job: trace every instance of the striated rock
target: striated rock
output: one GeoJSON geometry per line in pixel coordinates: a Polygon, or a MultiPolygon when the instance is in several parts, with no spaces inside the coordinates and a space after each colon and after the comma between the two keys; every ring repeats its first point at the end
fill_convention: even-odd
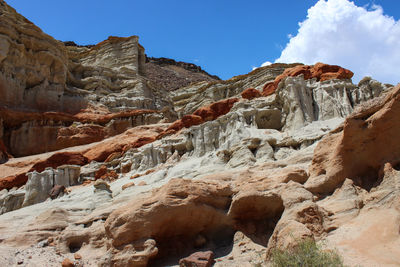
{"type": "Polygon", "coordinates": [[[219,81],[208,83],[204,82],[181,88],[170,93],[173,104],[176,111],[181,118],[184,115],[191,114],[201,107],[204,107],[221,100],[238,96],[246,88],[250,88],[261,89],[264,84],[275,79],[275,77],[282,73],[286,69],[297,65],[299,64],[285,64],[277,63],[269,66],[258,68],[247,74],[237,76],[225,81],[219,81]]]}
{"type": "Polygon", "coordinates": [[[17,164],[10,163],[10,168],[7,166],[0,165],[0,171],[3,167],[7,171],[11,169],[20,174],[0,178],[0,189],[9,188],[16,186],[21,186],[25,184],[28,178],[27,178],[26,173],[30,171],[35,171],[42,172],[46,167],[56,168],[64,164],[71,165],[84,165],[92,161],[104,161],[112,154],[117,152],[121,153],[126,151],[131,148],[137,148],[154,141],[161,131],[163,131],[166,127],[162,125],[156,125],[152,126],[143,126],[134,128],[125,132],[124,134],[111,138],[82,150],[79,152],[58,152],[53,154],[49,157],[38,157],[38,160],[33,160],[27,157],[27,161],[18,162],[17,164]],[[20,172],[17,167],[21,165],[20,172]]]}
{"type": "Polygon", "coordinates": [[[397,118],[400,87],[388,91],[389,86],[366,77],[357,86],[351,82],[352,73],[340,67],[318,63],[313,66],[294,64],[273,64],[225,81],[220,81],[204,72],[198,66],[166,59],[147,58],[137,36],[125,37],[111,37],[95,46],[83,46],[55,41],[0,0],[0,189],[0,266],[6,266],[21,263],[34,266],[50,266],[74,255],[76,265],[117,266],[161,266],[178,264],[188,266],[232,266],[269,265],[268,257],[274,248],[290,249],[303,239],[312,239],[325,245],[327,250],[336,248],[344,256],[346,265],[399,266],[399,194],[400,190],[398,129],[397,118]],[[68,195],[59,197],[65,190],[68,195]]]}
{"type": "Polygon", "coordinates": [[[180,260],[179,262],[179,266],[182,267],[211,267],[215,262],[214,257],[214,253],[211,251],[206,251],[204,252],[198,252],[194,253],[187,257],[180,260]]]}
{"type": "Polygon", "coordinates": [[[337,187],[347,178],[351,179],[358,185],[368,190],[382,179],[381,171],[385,163],[389,162],[396,166],[400,157],[398,153],[400,145],[396,137],[399,133],[400,126],[395,118],[400,110],[400,87],[397,86],[384,96],[378,99],[366,103],[362,105],[350,116],[346,120],[343,127],[325,137],[317,146],[310,170],[310,178],[306,184],[307,188],[313,192],[324,193],[332,192],[337,187]]]}
{"type": "Polygon", "coordinates": [[[24,200],[25,194],[25,190],[21,189],[7,191],[6,189],[1,191],[0,192],[0,214],[1,214],[21,208],[24,200]]]}
{"type": "Polygon", "coordinates": [[[280,102],[283,103],[282,109],[284,116],[284,129],[296,130],[313,121],[331,119],[337,117],[345,117],[351,113],[353,109],[353,100],[349,96],[352,90],[356,88],[352,83],[347,81],[333,82],[328,81],[324,82],[317,82],[313,80],[306,81],[303,77],[288,77],[280,83],[276,93],[280,102]]]}

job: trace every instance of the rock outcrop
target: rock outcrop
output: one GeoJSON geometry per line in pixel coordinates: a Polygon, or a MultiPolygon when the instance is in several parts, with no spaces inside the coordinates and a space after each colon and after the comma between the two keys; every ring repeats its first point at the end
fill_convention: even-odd
{"type": "Polygon", "coordinates": [[[143,48],[139,43],[137,36],[125,37],[111,37],[95,46],[78,46],[60,42],[49,36],[2,1],[1,10],[0,45],[1,49],[0,104],[1,108],[0,161],[5,161],[12,155],[18,157],[58,150],[63,148],[95,142],[121,133],[134,126],[156,123],[162,120],[171,121],[176,119],[170,98],[167,93],[172,87],[193,82],[220,80],[216,77],[209,75],[193,64],[172,61],[164,62],[154,59],[147,63],[143,48]],[[154,76],[160,70],[168,71],[168,75],[154,76]],[[43,146],[35,145],[39,141],[43,146]],[[179,80],[175,84],[172,80],[179,80]],[[168,78],[169,82],[163,83],[168,78]]]}
{"type": "Polygon", "coordinates": [[[328,193],[332,191],[347,178],[352,179],[357,185],[369,190],[382,180],[383,173],[383,169],[386,163],[392,164],[395,168],[400,162],[400,158],[399,149],[400,143],[396,137],[400,134],[400,125],[396,117],[400,109],[400,86],[396,86],[389,94],[364,103],[350,116],[346,120],[342,128],[330,134],[319,143],[316,149],[315,154],[310,170],[311,177],[307,184],[310,191],[321,193],[328,193]]]}
{"type": "Polygon", "coordinates": [[[302,75],[305,80],[312,79],[314,78],[318,81],[325,81],[333,79],[350,79],[353,77],[353,73],[349,70],[348,70],[336,65],[330,65],[321,63],[317,63],[313,66],[303,65],[299,65],[292,68],[286,69],[281,75],[277,76],[273,82],[268,83],[264,85],[262,95],[267,96],[275,92],[280,82],[287,77],[293,77],[297,76],[302,75]]]}
{"type": "Polygon", "coordinates": [[[57,266],[61,265],[97,266],[247,266],[268,264],[274,248],[291,249],[302,239],[312,239],[328,250],[335,249],[343,256],[345,265],[399,266],[400,179],[399,124],[396,115],[400,113],[400,85],[393,87],[366,77],[358,84],[351,83],[352,72],[337,66],[318,63],[313,66],[297,64],[274,64],[222,82],[193,64],[146,57],[137,37],[111,37],[96,45],[84,46],[56,41],[0,0],[0,265],[57,266]]]}

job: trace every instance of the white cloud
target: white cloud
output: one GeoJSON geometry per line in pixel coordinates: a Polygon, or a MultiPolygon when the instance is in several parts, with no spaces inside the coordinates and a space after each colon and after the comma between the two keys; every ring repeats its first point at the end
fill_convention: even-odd
{"type": "Polygon", "coordinates": [[[317,62],[340,65],[349,69],[355,73],[353,80],[357,83],[363,76],[371,76],[379,81],[396,84],[400,81],[400,22],[384,14],[382,7],[373,5],[369,11],[366,7],[358,7],[353,2],[346,0],[320,0],[309,9],[306,20],[300,23],[297,35],[292,36],[276,62],[301,62],[307,64],[313,64],[317,62]]]}
{"type": "MultiPolygon", "coordinates": [[[[272,64],[272,62],[267,61],[265,62],[261,65],[261,67],[268,66],[272,64]]],[[[260,67],[258,67],[252,66],[252,70],[254,70],[258,68],[260,67]]]]}
{"type": "Polygon", "coordinates": [[[272,62],[267,61],[265,62],[261,65],[261,67],[268,66],[272,64],[272,62]]]}

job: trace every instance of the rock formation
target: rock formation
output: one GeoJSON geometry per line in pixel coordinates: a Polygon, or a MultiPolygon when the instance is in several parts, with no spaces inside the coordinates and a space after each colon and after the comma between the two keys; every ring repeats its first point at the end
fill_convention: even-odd
{"type": "Polygon", "coordinates": [[[73,43],[56,41],[0,0],[0,265],[73,266],[247,266],[268,264],[273,248],[287,249],[295,247],[300,239],[309,238],[339,252],[347,265],[380,266],[400,265],[399,248],[400,128],[396,115],[400,114],[400,85],[393,87],[366,77],[357,84],[351,83],[352,72],[337,66],[320,63],[310,66],[298,64],[274,64],[222,82],[193,64],[147,57],[137,37],[111,37],[97,45],[80,46],[73,43]]]}

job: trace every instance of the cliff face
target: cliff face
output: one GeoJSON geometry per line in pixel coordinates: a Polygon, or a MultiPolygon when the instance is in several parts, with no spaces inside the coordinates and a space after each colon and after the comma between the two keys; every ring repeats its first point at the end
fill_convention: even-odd
{"type": "Polygon", "coordinates": [[[189,64],[173,65],[173,71],[168,71],[167,76],[161,72],[170,65],[150,67],[146,60],[143,47],[139,44],[137,36],[127,37],[112,37],[94,46],[78,46],[60,42],[47,35],[1,0],[0,51],[1,70],[0,77],[0,111],[2,115],[0,136],[9,156],[23,156],[61,149],[71,146],[91,143],[122,132],[130,127],[143,124],[174,120],[176,116],[173,111],[173,105],[166,90],[171,90],[170,81],[179,81],[173,85],[178,86],[184,81],[185,86],[191,82],[215,80],[204,73],[199,74],[196,68],[188,70],[189,64]],[[138,117],[135,112],[129,117],[127,111],[140,110],[138,117]],[[98,133],[96,137],[88,137],[87,132],[98,133]],[[41,146],[35,145],[40,140],[41,146]],[[44,112],[53,112],[51,115],[44,112]],[[160,83],[160,79],[166,82],[160,83]]]}
{"type": "Polygon", "coordinates": [[[23,263],[39,266],[56,266],[74,261],[75,266],[163,266],[181,264],[199,264],[219,266],[243,266],[267,264],[273,248],[290,249],[301,239],[310,238],[340,252],[347,265],[394,266],[399,264],[399,153],[398,124],[400,85],[392,87],[366,77],[358,84],[351,83],[352,72],[341,67],[320,63],[310,66],[299,64],[275,64],[223,81],[211,76],[192,64],[146,57],[137,37],[111,37],[95,46],[82,46],[55,41],[0,0],[0,94],[0,266],[23,263]]]}

